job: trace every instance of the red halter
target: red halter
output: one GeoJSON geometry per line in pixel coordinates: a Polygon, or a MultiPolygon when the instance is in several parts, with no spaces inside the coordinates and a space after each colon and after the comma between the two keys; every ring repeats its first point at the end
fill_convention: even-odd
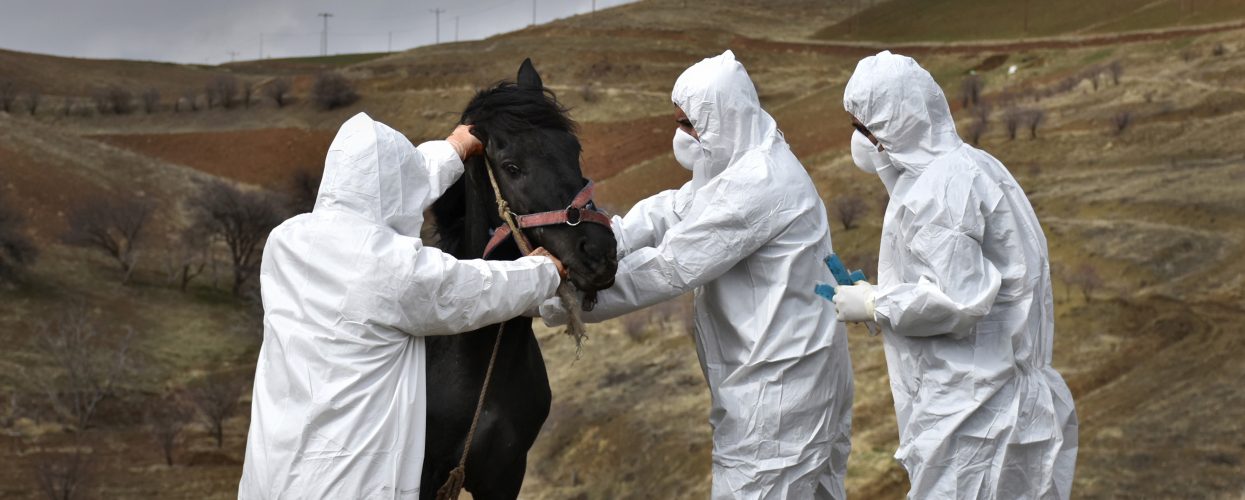
{"type": "MultiPolygon", "coordinates": [[[[593,182],[589,180],[586,184],[565,209],[524,215],[513,215],[519,229],[564,224],[571,226],[576,226],[583,222],[595,223],[607,227],[611,227],[611,220],[605,213],[587,206],[591,203],[594,187],[593,182]]],[[[511,229],[509,225],[504,224],[495,229],[492,237],[486,247],[483,255],[487,257],[497,246],[511,236],[511,229]]]]}

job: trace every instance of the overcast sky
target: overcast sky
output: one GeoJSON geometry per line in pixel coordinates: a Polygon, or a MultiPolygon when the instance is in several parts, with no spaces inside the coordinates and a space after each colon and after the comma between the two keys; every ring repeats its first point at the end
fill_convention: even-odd
{"type": "MultiPolygon", "coordinates": [[[[338,0],[0,0],[0,48],[75,57],[134,59],[213,64],[259,57],[262,34],[264,57],[286,57],[319,55],[323,19],[316,14],[326,11],[334,16],[329,19],[329,54],[388,51],[391,37],[393,51],[435,43],[436,21],[431,9],[440,8],[441,41],[454,41],[456,16],[460,40],[476,39],[525,27],[531,23],[535,1],[537,23],[591,11],[593,0],[338,0]]],[[[595,0],[598,9],[627,3],[633,0],[595,0]]]]}

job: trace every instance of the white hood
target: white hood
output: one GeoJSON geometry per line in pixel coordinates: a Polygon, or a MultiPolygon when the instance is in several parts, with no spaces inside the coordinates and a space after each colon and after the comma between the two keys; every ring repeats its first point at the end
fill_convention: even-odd
{"type": "MultiPolygon", "coordinates": [[[[347,211],[407,236],[418,236],[423,222],[423,212],[454,178],[436,179],[417,154],[415,146],[402,134],[382,123],[372,120],[367,114],[359,113],[344,124],[330,146],[314,211],[329,209],[347,211]],[[434,192],[433,182],[439,185],[434,192]]],[[[454,175],[454,170],[446,169],[439,172],[443,176],[454,175]]]]}
{"type": "Polygon", "coordinates": [[[689,118],[705,151],[706,161],[693,170],[694,185],[702,185],[728,168],[750,151],[766,148],[782,138],[774,120],[761,107],[753,84],[743,65],[738,62],[730,50],[720,55],[705,59],[685,70],[677,80],[672,92],[672,100],[689,118]]]}
{"type": "Polygon", "coordinates": [[[945,95],[931,75],[911,58],[884,51],[879,54],[862,59],[846,86],[844,94],[844,108],[853,116],[868,128],[883,146],[896,166],[902,169],[921,169],[936,158],[961,146],[963,142],[957,134],[945,95]]]}

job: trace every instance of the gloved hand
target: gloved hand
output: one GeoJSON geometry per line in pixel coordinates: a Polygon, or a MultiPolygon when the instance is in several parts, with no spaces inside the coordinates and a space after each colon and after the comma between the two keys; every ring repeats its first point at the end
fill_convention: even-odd
{"type": "Polygon", "coordinates": [[[852,322],[875,321],[874,309],[875,293],[875,286],[865,281],[860,281],[853,285],[839,286],[835,292],[834,299],[837,320],[841,322],[852,322]]]}
{"type": "Polygon", "coordinates": [[[539,314],[546,326],[555,327],[565,325],[569,320],[569,314],[560,297],[555,296],[542,303],[539,307],[539,314]]]}
{"type": "Polygon", "coordinates": [[[481,141],[471,132],[473,125],[458,125],[451,134],[446,139],[459,155],[460,159],[465,160],[483,151],[483,146],[481,141]]]}

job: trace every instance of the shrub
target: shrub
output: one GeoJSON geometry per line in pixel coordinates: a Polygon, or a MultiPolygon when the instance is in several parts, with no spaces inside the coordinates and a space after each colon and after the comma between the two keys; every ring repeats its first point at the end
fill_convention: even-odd
{"type": "Polygon", "coordinates": [[[963,108],[967,108],[974,107],[981,103],[981,95],[984,89],[985,83],[981,76],[976,74],[968,74],[961,83],[961,102],[963,108]]]}
{"type": "Polygon", "coordinates": [[[14,111],[14,104],[16,101],[18,94],[16,83],[6,80],[0,80],[0,111],[10,113],[14,111]]]}
{"type": "Polygon", "coordinates": [[[161,96],[159,91],[155,87],[149,88],[141,95],[144,111],[148,114],[155,112],[159,105],[161,96]]]}
{"type": "Polygon", "coordinates": [[[312,90],[312,98],[316,105],[324,110],[330,110],[350,105],[357,101],[359,97],[349,80],[337,73],[327,72],[320,74],[315,81],[312,90]]]}
{"type": "Polygon", "coordinates": [[[291,89],[292,85],[288,78],[281,77],[273,80],[263,87],[263,94],[274,102],[279,109],[288,104],[289,93],[291,89]]]}
{"type": "Polygon", "coordinates": [[[868,207],[865,201],[858,196],[851,195],[837,198],[834,203],[834,210],[840,222],[845,230],[850,230],[854,228],[858,219],[868,211],[868,207]]]}
{"type": "Polygon", "coordinates": [[[1130,111],[1124,110],[1118,112],[1113,116],[1112,121],[1113,129],[1116,135],[1120,135],[1128,128],[1132,121],[1132,115],[1130,111]]]}
{"type": "MultiPolygon", "coordinates": [[[[0,281],[17,281],[26,267],[32,264],[38,256],[38,252],[32,241],[26,232],[26,222],[24,217],[2,199],[0,199],[0,281]]],[[[0,182],[0,193],[3,193],[2,184],[0,182]]]]}

